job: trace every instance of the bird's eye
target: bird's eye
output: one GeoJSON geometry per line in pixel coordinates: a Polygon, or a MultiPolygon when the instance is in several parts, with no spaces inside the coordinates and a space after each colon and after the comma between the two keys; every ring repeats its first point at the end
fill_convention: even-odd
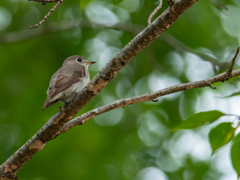
{"type": "Polygon", "coordinates": [[[82,62],[82,58],[78,58],[77,60],[78,62],[82,62]]]}

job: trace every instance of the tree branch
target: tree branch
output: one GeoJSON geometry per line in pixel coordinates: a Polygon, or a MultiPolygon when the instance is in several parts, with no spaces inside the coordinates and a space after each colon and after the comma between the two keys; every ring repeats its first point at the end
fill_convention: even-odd
{"type": "MultiPolygon", "coordinates": [[[[102,114],[111,110],[142,102],[150,101],[159,97],[174,93],[185,90],[209,86],[213,89],[217,89],[210,85],[216,82],[223,82],[229,79],[229,72],[227,71],[225,72],[220,74],[203,80],[186,83],[182,84],[176,85],[166,88],[150,93],[149,93],[142,95],[124,99],[118,100],[109,104],[99,107],[71,120],[63,126],[61,130],[60,129],[60,134],[64,133],[65,132],[75,126],[84,124],[85,122],[98,115],[102,114]]],[[[232,71],[231,78],[235,77],[240,75],[240,69],[239,69],[232,71]]]]}
{"type": "Polygon", "coordinates": [[[65,31],[73,29],[82,28],[80,29],[89,28],[100,29],[104,28],[108,28],[120,30],[124,31],[129,32],[135,35],[141,32],[141,30],[145,28],[145,27],[141,25],[122,23],[120,23],[110,27],[108,26],[104,26],[92,23],[88,21],[84,21],[78,22],[74,21],[68,22],[70,21],[63,21],[59,23],[50,23],[45,26],[46,27],[36,29],[33,31],[26,30],[18,32],[7,33],[1,36],[0,37],[0,44],[11,43],[25,40],[39,36],[44,35],[48,33],[52,33],[61,31],[65,31]]]}
{"type": "MultiPolygon", "coordinates": [[[[109,28],[109,27],[91,23],[87,21],[76,22],[72,22],[62,21],[64,22],[56,23],[51,23],[47,25],[43,28],[39,28],[33,31],[24,31],[18,32],[8,33],[0,37],[0,44],[2,44],[16,42],[29,39],[35,37],[43,35],[48,33],[52,33],[60,31],[65,31],[78,28],[96,28],[94,29],[101,28],[109,28]]],[[[170,46],[176,49],[180,49],[180,50],[194,54],[198,56],[204,60],[210,62],[213,66],[217,66],[221,69],[225,69],[228,67],[228,63],[222,63],[218,60],[210,55],[199,52],[189,47],[171,35],[165,32],[165,33],[158,38],[158,39],[163,41],[165,42],[170,46]]],[[[135,24],[120,23],[115,25],[110,27],[110,28],[120,30],[134,34],[134,35],[140,33],[144,26],[135,24]]]]}
{"type": "Polygon", "coordinates": [[[8,159],[0,166],[0,176],[5,177],[9,177],[16,174],[24,164],[32,158],[34,154],[41,150],[47,142],[54,138],[59,134],[62,127],[75,116],[78,111],[80,110],[95,96],[113,79],[118,72],[120,70],[129,63],[132,58],[153,41],[161,34],[167,29],[171,27],[174,22],[191,6],[199,0],[177,0],[171,7],[167,9],[151,24],[140,33],[131,41],[118,53],[111,59],[108,63],[90,82],[77,96],[56,114],[52,117],[49,120],[32,138],[20,148],[8,159]]]}

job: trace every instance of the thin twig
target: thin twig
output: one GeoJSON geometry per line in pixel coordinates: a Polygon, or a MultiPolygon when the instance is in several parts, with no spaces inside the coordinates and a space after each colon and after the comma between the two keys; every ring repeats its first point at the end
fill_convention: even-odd
{"type": "MultiPolygon", "coordinates": [[[[46,20],[55,10],[63,1],[64,0],[59,0],[55,6],[48,12],[46,16],[44,16],[43,20],[36,24],[32,26],[29,26],[30,29],[37,28],[43,23],[46,21],[46,20]]],[[[45,3],[47,2],[42,2],[45,3]]]]}
{"type": "Polygon", "coordinates": [[[37,37],[43,35],[47,33],[52,33],[62,31],[64,31],[81,28],[82,29],[86,28],[97,29],[107,28],[119,30],[131,33],[135,35],[139,33],[143,29],[146,27],[140,25],[127,23],[119,23],[112,26],[111,27],[107,26],[90,23],[89,21],[81,20],[80,22],[76,21],[63,21],[55,23],[53,22],[46,24],[43,28],[39,28],[33,31],[25,30],[17,32],[13,32],[4,34],[0,37],[0,44],[22,41],[22,40],[26,40],[37,37]]]}
{"type": "Polygon", "coordinates": [[[238,47],[235,55],[232,61],[232,64],[229,70],[228,69],[229,76],[232,72],[232,70],[235,63],[235,61],[240,50],[240,48],[238,47]]]}
{"type": "Polygon", "coordinates": [[[159,0],[159,4],[150,15],[148,19],[148,25],[150,25],[153,17],[154,17],[154,16],[159,10],[160,9],[162,8],[162,0],[159,0]]]}

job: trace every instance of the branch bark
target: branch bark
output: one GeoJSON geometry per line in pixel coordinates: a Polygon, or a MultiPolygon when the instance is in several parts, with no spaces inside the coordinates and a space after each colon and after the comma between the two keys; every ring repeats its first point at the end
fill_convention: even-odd
{"type": "Polygon", "coordinates": [[[37,133],[0,166],[0,177],[10,177],[16,174],[24,164],[32,158],[34,154],[41,150],[47,142],[55,138],[59,135],[61,130],[63,126],[73,118],[79,110],[83,107],[106,86],[115,76],[118,72],[120,70],[129,63],[132,58],[153,41],[161,34],[167,29],[171,27],[174,22],[191,6],[199,0],[177,0],[172,6],[168,8],[151,24],[140,33],[131,41],[118,53],[111,59],[108,63],[90,82],[73,100],[52,117],[49,120],[37,133]]]}

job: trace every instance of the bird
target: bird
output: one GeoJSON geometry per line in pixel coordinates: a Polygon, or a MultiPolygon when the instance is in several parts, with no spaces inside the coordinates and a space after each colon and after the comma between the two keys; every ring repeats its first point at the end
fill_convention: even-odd
{"type": "Polygon", "coordinates": [[[59,102],[67,104],[68,103],[90,82],[90,75],[88,70],[88,66],[97,62],[93,61],[89,61],[83,57],[82,57],[78,55],[74,55],[69,57],[64,61],[64,62],[61,68],[56,71],[53,75],[50,81],[48,90],[47,91],[47,98],[41,110],[43,111],[46,108],[54,104],[59,101],[59,102]]]}

